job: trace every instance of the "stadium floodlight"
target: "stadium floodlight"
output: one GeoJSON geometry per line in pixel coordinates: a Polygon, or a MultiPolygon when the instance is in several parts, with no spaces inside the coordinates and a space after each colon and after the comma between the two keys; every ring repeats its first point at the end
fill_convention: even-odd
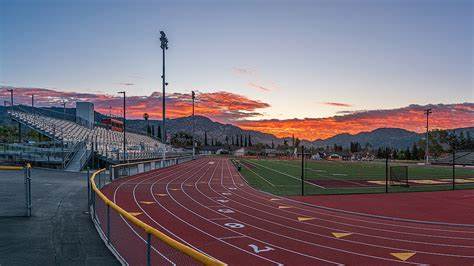
{"type": "Polygon", "coordinates": [[[433,109],[429,108],[423,111],[426,116],[426,140],[425,157],[425,164],[427,165],[429,162],[429,116],[432,112],[432,110],[433,109]]]}
{"type": "MultiPolygon", "coordinates": [[[[165,144],[167,140],[166,136],[165,119],[166,119],[165,112],[165,89],[168,84],[166,83],[165,74],[165,52],[168,48],[168,40],[164,31],[160,31],[160,40],[161,44],[160,46],[162,50],[162,102],[162,142],[165,144]]],[[[165,159],[165,155],[166,155],[165,149],[163,149],[163,159],[165,159]]]]}
{"type": "Polygon", "coordinates": [[[125,160],[126,156],[126,92],[124,91],[120,91],[119,94],[123,94],[123,160],[125,160]]]}
{"type": "Polygon", "coordinates": [[[196,92],[192,91],[192,147],[193,159],[195,155],[195,140],[194,136],[195,126],[195,108],[194,110],[195,104],[195,93],[196,92]]]}

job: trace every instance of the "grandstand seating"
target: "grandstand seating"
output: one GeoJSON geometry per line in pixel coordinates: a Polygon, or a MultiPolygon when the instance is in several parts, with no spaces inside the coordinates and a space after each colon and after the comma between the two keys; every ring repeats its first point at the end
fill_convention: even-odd
{"type": "MultiPolygon", "coordinates": [[[[73,142],[85,142],[88,149],[96,151],[98,155],[106,159],[119,161],[123,160],[123,132],[113,131],[103,127],[95,127],[91,129],[69,120],[55,118],[38,113],[31,112],[19,109],[9,111],[11,118],[32,128],[46,135],[55,140],[73,142]]],[[[147,136],[129,132],[126,132],[126,159],[149,159],[159,157],[163,153],[163,149],[167,152],[171,152],[174,150],[169,146],[164,144],[157,140],[147,136]]]]}
{"type": "MultiPolygon", "coordinates": [[[[458,165],[474,165],[474,152],[472,151],[458,151],[460,152],[456,152],[455,160],[455,164],[458,165]]],[[[437,159],[432,162],[434,164],[448,164],[448,165],[452,164],[452,155],[450,154],[445,156],[444,156],[437,159]]]]}

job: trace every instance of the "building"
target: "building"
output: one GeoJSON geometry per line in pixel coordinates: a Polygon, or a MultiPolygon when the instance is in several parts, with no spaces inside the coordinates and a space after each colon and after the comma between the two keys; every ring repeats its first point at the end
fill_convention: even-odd
{"type": "Polygon", "coordinates": [[[94,107],[93,103],[89,102],[77,102],[76,105],[76,123],[77,123],[88,128],[93,128],[94,124],[94,107]]]}

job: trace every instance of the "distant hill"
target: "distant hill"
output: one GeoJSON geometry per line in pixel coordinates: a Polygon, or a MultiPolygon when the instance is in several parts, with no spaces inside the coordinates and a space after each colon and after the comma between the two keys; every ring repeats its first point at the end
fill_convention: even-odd
{"type": "Polygon", "coordinates": [[[353,135],[345,133],[337,135],[327,139],[323,140],[317,140],[311,143],[315,146],[320,147],[332,146],[335,144],[340,145],[346,148],[350,147],[350,142],[356,142],[360,143],[364,147],[368,142],[373,148],[384,147],[389,147],[402,148],[411,147],[413,143],[417,142],[421,139],[421,135],[415,132],[408,131],[403,129],[395,128],[381,128],[368,132],[363,132],[353,135]]]}
{"type": "MultiPolygon", "coordinates": [[[[367,142],[375,149],[379,147],[392,147],[400,149],[410,147],[424,137],[423,133],[418,133],[398,128],[380,128],[369,132],[363,132],[356,134],[349,134],[345,133],[336,135],[327,139],[311,141],[303,140],[301,143],[306,146],[322,147],[331,146],[335,144],[348,148],[351,142],[358,142],[364,147],[367,142]]],[[[274,135],[255,131],[244,130],[234,125],[220,123],[203,116],[195,116],[195,131],[196,137],[202,141],[204,137],[204,132],[207,132],[208,140],[213,139],[225,143],[225,137],[228,136],[231,143],[230,136],[250,135],[253,143],[258,143],[271,144],[273,140],[275,146],[282,143],[286,139],[291,146],[291,138],[278,138],[274,135]]],[[[166,121],[167,132],[173,134],[180,131],[191,132],[192,126],[192,117],[180,117],[182,118],[170,119],[166,121]]],[[[135,131],[146,132],[146,123],[143,119],[138,120],[127,120],[127,127],[135,131]]],[[[5,107],[0,106],[0,125],[11,123],[6,111],[5,107]]],[[[53,115],[58,118],[62,117],[63,108],[42,108],[51,110],[53,115]]],[[[469,132],[474,137],[474,127],[456,129],[457,134],[469,132]]],[[[149,123],[156,128],[161,124],[161,120],[150,120],[149,123]]],[[[65,112],[69,115],[75,115],[75,108],[68,108],[65,112]]],[[[105,115],[96,112],[95,120],[99,122],[105,115]]]]}

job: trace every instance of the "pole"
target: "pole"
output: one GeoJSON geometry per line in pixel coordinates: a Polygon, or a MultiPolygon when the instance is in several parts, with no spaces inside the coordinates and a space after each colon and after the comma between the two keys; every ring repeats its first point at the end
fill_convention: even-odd
{"type": "Polygon", "coordinates": [[[453,141],[453,146],[452,163],[452,189],[455,190],[455,183],[456,185],[455,178],[455,155],[456,151],[455,148],[455,144],[453,141]]]}
{"type": "MultiPolygon", "coordinates": [[[[165,90],[167,83],[166,84],[165,73],[165,50],[168,49],[168,40],[165,33],[161,30],[160,33],[161,37],[160,37],[162,53],[162,106],[162,141],[165,145],[167,140],[166,135],[165,121],[166,119],[165,112],[166,108],[165,103],[165,90]]],[[[163,159],[165,159],[166,153],[166,149],[167,148],[163,147],[163,159]]]]}
{"type": "Polygon", "coordinates": [[[195,93],[196,92],[192,91],[192,149],[193,159],[195,156],[195,136],[194,138],[195,130],[195,97],[195,93]]]}
{"type": "Polygon", "coordinates": [[[301,161],[301,195],[304,196],[304,146],[302,146],[301,153],[302,158],[301,161]]]}
{"type": "Polygon", "coordinates": [[[10,96],[11,100],[10,98],[10,104],[13,110],[14,101],[13,103],[13,89],[8,89],[6,90],[10,92],[10,96]]]}
{"type": "Polygon", "coordinates": [[[386,150],[386,154],[385,171],[385,182],[386,180],[385,189],[385,193],[388,193],[388,188],[389,176],[388,178],[389,172],[388,168],[389,156],[388,149],[386,150]]]}
{"type": "Polygon", "coordinates": [[[34,94],[30,95],[32,96],[31,101],[31,106],[34,107],[34,94]]]}
{"type": "Polygon", "coordinates": [[[425,164],[427,165],[429,162],[429,116],[432,112],[432,109],[430,108],[425,110],[426,118],[426,140],[425,157],[425,164]]]}
{"type": "MultiPolygon", "coordinates": [[[[124,91],[122,91],[117,93],[122,94],[123,94],[123,159],[125,162],[126,152],[126,92],[124,91]]],[[[120,162],[120,158],[118,158],[119,160],[120,162]]]]}
{"type": "Polygon", "coordinates": [[[149,233],[147,233],[147,266],[151,266],[151,234],[149,233]]]}

